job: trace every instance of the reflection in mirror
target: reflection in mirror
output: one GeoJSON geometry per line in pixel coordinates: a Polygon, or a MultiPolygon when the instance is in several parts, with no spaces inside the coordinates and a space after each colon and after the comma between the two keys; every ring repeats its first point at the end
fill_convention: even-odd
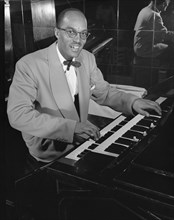
{"type": "Polygon", "coordinates": [[[167,29],[167,27],[163,20],[163,13],[166,13],[167,17],[167,9],[171,3],[170,0],[153,0],[140,10],[137,18],[134,29],[135,30],[134,43],[134,58],[133,63],[134,67],[134,71],[136,79],[138,84],[140,78],[150,82],[146,82],[148,86],[154,85],[155,84],[168,76],[172,74],[174,67],[173,63],[174,51],[174,32],[167,29]]]}

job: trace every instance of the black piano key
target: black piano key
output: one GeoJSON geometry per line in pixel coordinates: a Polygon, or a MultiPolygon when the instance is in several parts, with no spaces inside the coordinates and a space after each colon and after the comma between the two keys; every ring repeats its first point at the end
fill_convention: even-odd
{"type": "Polygon", "coordinates": [[[124,120],[120,122],[119,125],[123,126],[124,125],[128,123],[128,121],[124,120]]]}
{"type": "Polygon", "coordinates": [[[108,131],[110,132],[108,132],[103,136],[99,138],[100,139],[96,141],[96,143],[100,144],[108,138],[114,133],[112,132],[108,131]]]}
{"type": "Polygon", "coordinates": [[[143,138],[143,134],[133,131],[130,130],[128,131],[124,134],[121,136],[124,137],[131,139],[133,139],[136,140],[134,139],[141,140],[143,138]]]}
{"type": "Polygon", "coordinates": [[[81,153],[76,156],[80,158],[82,157],[90,151],[90,150],[85,149],[85,150],[81,152],[81,153]]]}
{"type": "Polygon", "coordinates": [[[124,121],[128,121],[127,122],[133,119],[135,117],[133,116],[129,116],[125,118],[124,121]]]}
{"type": "Polygon", "coordinates": [[[112,132],[108,131],[110,132],[108,132],[104,135],[105,139],[106,139],[112,135],[114,133],[112,132]]]}
{"type": "Polygon", "coordinates": [[[148,111],[150,115],[160,116],[156,111],[151,109],[147,109],[147,113],[148,111]]]}
{"type": "Polygon", "coordinates": [[[136,124],[139,125],[144,126],[150,128],[154,125],[155,126],[156,125],[156,121],[154,121],[142,119],[143,120],[141,120],[136,124]]]}
{"type": "Polygon", "coordinates": [[[120,154],[124,151],[127,150],[127,147],[114,143],[112,144],[107,148],[104,150],[111,153],[120,154]]]}
{"type": "Polygon", "coordinates": [[[115,132],[121,128],[123,126],[117,125],[113,128],[112,129],[111,131],[115,132]]]}
{"type": "Polygon", "coordinates": [[[150,115],[149,117],[144,117],[145,120],[147,120],[151,121],[155,123],[159,121],[161,117],[162,116],[157,115],[159,116],[154,116],[150,115]]]}
{"type": "Polygon", "coordinates": [[[125,145],[129,147],[133,145],[134,143],[135,145],[135,141],[132,141],[128,139],[123,138],[119,138],[113,143],[125,145]]]}
{"type": "Polygon", "coordinates": [[[99,138],[96,142],[97,144],[101,144],[105,139],[105,137],[103,136],[99,138]]]}
{"type": "Polygon", "coordinates": [[[95,149],[98,145],[94,143],[87,148],[92,150],[95,149]]]}
{"type": "Polygon", "coordinates": [[[131,130],[134,131],[132,130],[139,132],[148,132],[149,129],[141,126],[135,125],[133,127],[132,126],[130,130],[131,130]]]}

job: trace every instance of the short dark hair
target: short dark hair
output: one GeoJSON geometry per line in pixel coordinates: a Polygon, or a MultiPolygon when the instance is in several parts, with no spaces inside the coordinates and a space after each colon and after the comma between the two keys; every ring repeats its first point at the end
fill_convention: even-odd
{"type": "Polygon", "coordinates": [[[57,18],[57,27],[61,27],[62,22],[66,14],[66,13],[71,12],[78,12],[82,14],[83,15],[84,15],[82,11],[76,8],[67,8],[62,11],[60,13],[57,18]]]}

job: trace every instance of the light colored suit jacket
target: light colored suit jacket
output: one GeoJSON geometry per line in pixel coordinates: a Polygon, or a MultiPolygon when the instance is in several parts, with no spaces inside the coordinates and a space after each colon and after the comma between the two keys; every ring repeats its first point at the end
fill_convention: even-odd
{"type": "Polygon", "coordinates": [[[22,135],[31,155],[40,160],[48,162],[60,156],[73,147],[73,139],[75,127],[77,121],[85,122],[87,120],[89,104],[89,99],[91,98],[95,101],[100,104],[109,106],[114,109],[128,114],[132,114],[132,102],[138,97],[133,95],[124,93],[119,91],[115,88],[111,87],[103,78],[101,71],[97,68],[94,55],[83,49],[77,59],[81,64],[80,68],[76,68],[78,83],[80,110],[80,119],[73,102],[64,71],[57,54],[56,47],[56,43],[54,43],[46,48],[27,55],[22,58],[17,62],[12,84],[10,86],[7,112],[11,126],[22,132],[22,135]],[[95,87],[92,91],[91,89],[95,84],[95,87]]]}

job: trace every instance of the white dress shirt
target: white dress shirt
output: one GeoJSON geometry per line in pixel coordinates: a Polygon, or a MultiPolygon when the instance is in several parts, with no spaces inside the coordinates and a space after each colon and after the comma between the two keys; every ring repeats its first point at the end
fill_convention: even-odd
{"type": "MultiPolygon", "coordinates": [[[[58,48],[58,45],[56,46],[58,55],[61,63],[63,67],[65,73],[65,77],[66,76],[69,87],[73,100],[74,102],[74,94],[75,96],[78,92],[78,85],[77,78],[75,70],[75,67],[71,65],[68,71],[67,69],[67,65],[65,65],[62,63],[66,60],[65,59],[61,54],[58,48]]],[[[75,60],[73,57],[73,61],[75,60]]]]}

